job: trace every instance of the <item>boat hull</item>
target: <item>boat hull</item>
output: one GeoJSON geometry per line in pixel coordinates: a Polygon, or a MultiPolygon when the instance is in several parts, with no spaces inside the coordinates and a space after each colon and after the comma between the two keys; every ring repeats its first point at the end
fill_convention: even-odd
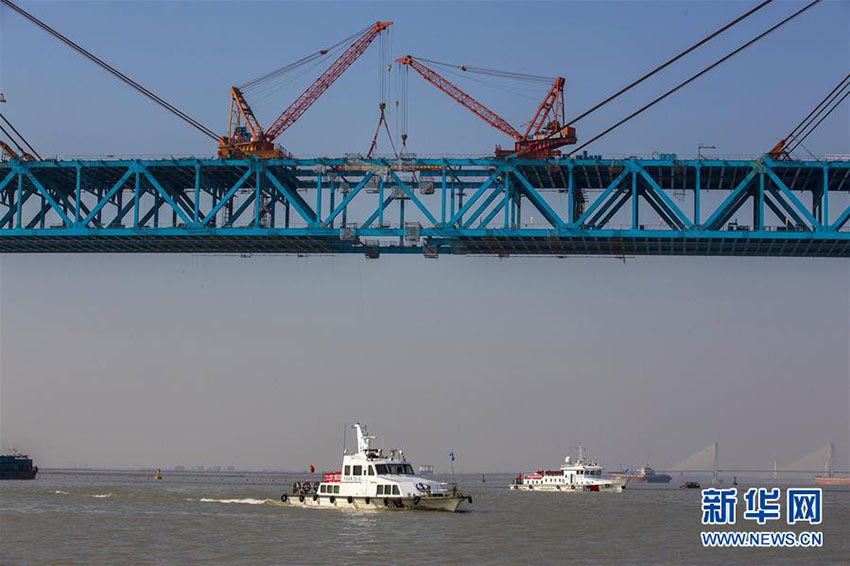
{"type": "Polygon", "coordinates": [[[37,474],[37,470],[32,469],[30,470],[4,470],[0,471],[0,480],[34,480],[37,474]]]}
{"type": "Polygon", "coordinates": [[[590,492],[621,493],[625,488],[625,483],[614,483],[607,485],[595,485],[577,486],[565,485],[561,486],[555,485],[536,485],[512,484],[509,486],[511,490],[524,491],[544,492],[567,493],[586,493],[590,492]]]}
{"type": "Polygon", "coordinates": [[[344,497],[313,494],[297,495],[287,494],[281,497],[282,503],[295,507],[359,510],[381,510],[398,511],[402,510],[417,511],[438,511],[455,512],[464,501],[471,503],[471,497],[461,496],[435,497],[392,497],[388,498],[380,497],[344,497]]]}
{"type": "Polygon", "coordinates": [[[814,478],[814,482],[816,485],[837,486],[850,486],[850,477],[837,477],[819,476],[814,478]]]}

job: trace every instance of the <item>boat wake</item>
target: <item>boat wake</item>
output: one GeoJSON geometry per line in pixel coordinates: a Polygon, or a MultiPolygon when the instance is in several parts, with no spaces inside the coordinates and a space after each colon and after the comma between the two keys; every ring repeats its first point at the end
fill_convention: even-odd
{"type": "Polygon", "coordinates": [[[200,498],[199,502],[212,503],[235,504],[262,505],[269,505],[276,504],[276,501],[271,499],[255,499],[251,498],[235,499],[226,499],[204,498],[200,498]]]}

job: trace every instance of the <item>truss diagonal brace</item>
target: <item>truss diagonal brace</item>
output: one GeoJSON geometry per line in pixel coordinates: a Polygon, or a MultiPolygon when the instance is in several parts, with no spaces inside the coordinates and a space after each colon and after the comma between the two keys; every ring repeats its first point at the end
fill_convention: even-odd
{"type": "Polygon", "coordinates": [[[514,167],[510,167],[505,174],[511,173],[520,181],[520,185],[519,189],[523,195],[525,195],[536,209],[541,213],[552,226],[558,229],[564,229],[567,227],[557,214],[548,204],[542,196],[518,170],[514,167]]]}
{"type": "Polygon", "coordinates": [[[771,168],[766,166],[764,167],[764,171],[781,191],[784,195],[805,218],[816,229],[823,229],[823,227],[799,200],[788,188],[782,180],[773,172],[771,168]]]}
{"type": "Polygon", "coordinates": [[[176,203],[168,193],[154,177],[150,173],[146,168],[142,167],[140,170],[155,189],[183,221],[187,225],[191,225],[192,221],[176,203]]]}
{"type": "Polygon", "coordinates": [[[330,225],[335,219],[350,203],[354,198],[373,177],[375,173],[368,172],[346,196],[329,215],[329,216],[324,219],[323,223],[326,225],[330,225]]]}
{"type": "Polygon", "coordinates": [[[216,204],[201,221],[201,226],[206,226],[208,222],[212,219],[225,204],[229,200],[234,196],[236,192],[249,177],[253,172],[251,168],[248,168],[245,172],[230,189],[216,204]]]}
{"type": "MultiPolygon", "coordinates": [[[[463,215],[467,213],[483,194],[494,182],[502,171],[501,169],[497,169],[490,176],[478,189],[472,196],[454,215],[448,223],[451,227],[452,226],[459,222],[463,215]]],[[[499,191],[494,191],[495,193],[499,191]]],[[[478,214],[480,215],[480,210],[478,214]]]]}
{"type": "Polygon", "coordinates": [[[647,183],[651,192],[659,199],[659,203],[662,207],[667,209],[668,213],[680,223],[679,229],[686,228],[692,228],[693,224],[682,211],[650,175],[646,171],[640,164],[633,164],[634,170],[638,172],[647,183]]]}
{"type": "Polygon", "coordinates": [[[282,183],[273,175],[269,169],[265,169],[265,175],[272,183],[281,195],[289,201],[303,219],[310,225],[315,225],[317,221],[317,214],[304,200],[300,195],[289,187],[282,183]]]}
{"type": "Polygon", "coordinates": [[[73,222],[58,205],[46,189],[42,185],[32,174],[28,169],[20,170],[31,181],[38,191],[45,199],[50,206],[60,216],[67,227],[73,226],[73,222]]]}
{"type": "Polygon", "coordinates": [[[86,226],[94,219],[97,214],[113,197],[122,187],[127,180],[135,171],[135,167],[129,167],[123,175],[103,197],[81,222],[82,226],[86,226]]]}
{"type": "Polygon", "coordinates": [[[429,221],[433,227],[438,224],[435,218],[430,212],[415,195],[413,191],[398,177],[394,171],[390,170],[390,174],[394,180],[429,221]]]}
{"type": "Polygon", "coordinates": [[[703,227],[712,230],[718,230],[725,220],[734,213],[743,201],[747,187],[756,174],[756,170],[752,169],[720,205],[706,222],[703,227]]]}
{"type": "Polygon", "coordinates": [[[628,167],[624,167],[620,173],[599,196],[594,201],[585,211],[579,219],[575,222],[575,226],[580,227],[588,220],[595,211],[610,195],[614,191],[630,172],[628,167]]]}

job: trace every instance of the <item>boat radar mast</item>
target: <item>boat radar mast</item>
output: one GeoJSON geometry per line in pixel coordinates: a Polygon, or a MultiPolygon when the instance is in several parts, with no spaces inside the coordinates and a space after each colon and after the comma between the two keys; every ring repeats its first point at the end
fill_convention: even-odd
{"type": "Polygon", "coordinates": [[[353,426],[357,433],[357,441],[358,453],[362,454],[366,454],[371,451],[371,441],[377,437],[368,434],[366,426],[356,422],[353,426]]]}

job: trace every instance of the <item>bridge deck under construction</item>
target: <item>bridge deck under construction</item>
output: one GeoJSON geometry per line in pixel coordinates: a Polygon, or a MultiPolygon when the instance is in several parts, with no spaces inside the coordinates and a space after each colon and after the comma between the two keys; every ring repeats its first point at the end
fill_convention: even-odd
{"type": "Polygon", "coordinates": [[[317,254],[362,253],[371,258],[385,253],[499,255],[686,255],[850,257],[850,161],[775,161],[765,157],[757,160],[681,159],[671,155],[656,159],[613,159],[593,158],[538,160],[480,158],[456,159],[388,159],[330,158],[271,160],[221,160],[217,159],[8,161],[0,163],[0,253],[274,253],[317,254]]]}

